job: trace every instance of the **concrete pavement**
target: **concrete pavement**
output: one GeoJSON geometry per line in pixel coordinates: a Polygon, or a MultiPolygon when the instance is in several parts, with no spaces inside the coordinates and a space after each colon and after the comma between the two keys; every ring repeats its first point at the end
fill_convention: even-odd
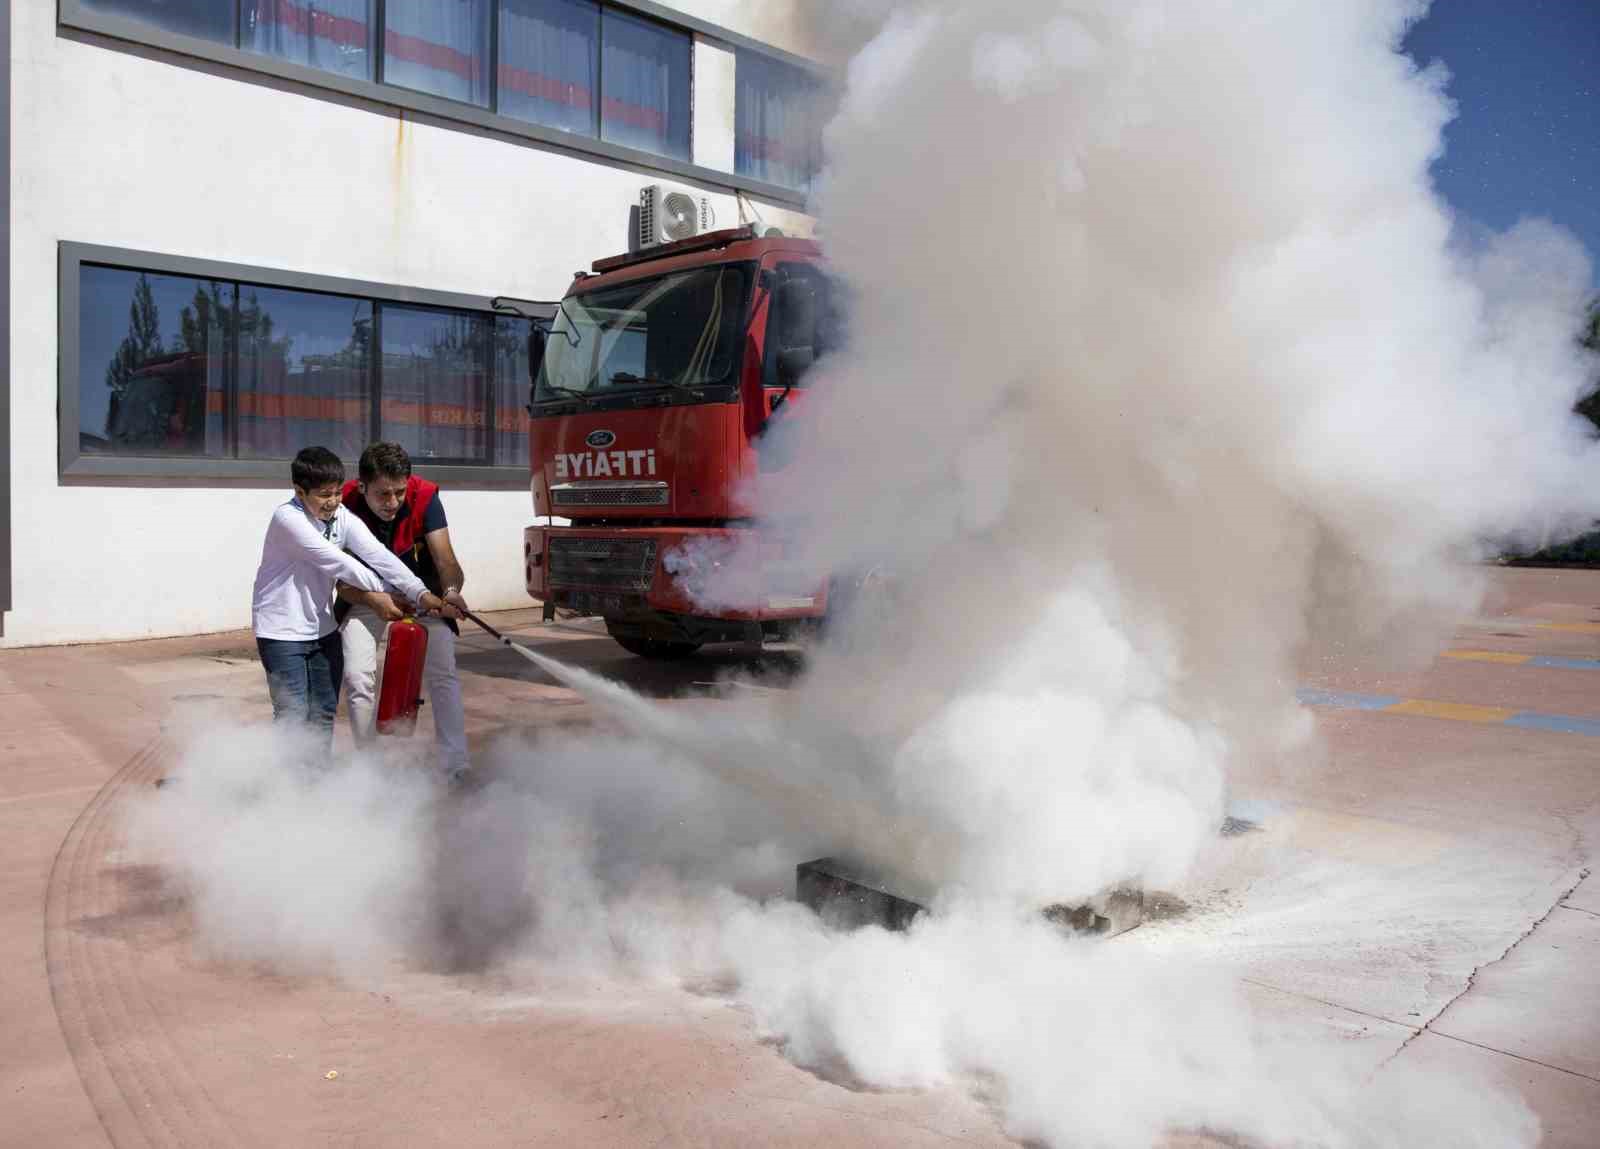
{"type": "MultiPolygon", "coordinates": [[[[400,970],[380,990],[207,960],[196,953],[185,908],[154,873],[119,857],[119,805],[164,771],[171,746],[162,729],[192,712],[267,712],[264,684],[247,634],[107,646],[25,650],[0,653],[0,958],[0,1146],[201,1145],[817,1145],[1007,1144],[994,1114],[964,1094],[858,1092],[798,1070],[758,1039],[748,1016],[716,996],[643,983],[623,991],[548,972],[515,983],[400,970]]],[[[1366,1050],[1374,1067],[1394,1060],[1490,1074],[1516,1088],[1542,1118],[1548,1147],[1593,1149],[1600,1137],[1600,879],[1586,875],[1600,828],[1600,738],[1572,729],[1507,724],[1519,712],[1600,719],[1600,573],[1498,570],[1490,606],[1460,627],[1445,658],[1402,669],[1319,650],[1308,657],[1301,686],[1330,695],[1436,702],[1434,707],[1312,707],[1327,737],[1327,759],[1234,779],[1238,808],[1261,828],[1234,841],[1174,914],[1125,936],[1132,944],[1204,955],[1234,972],[1263,1011],[1314,1020],[1366,1050]]],[[[586,705],[483,636],[465,634],[460,658],[474,744],[507,731],[589,722],[586,705]]],[[[630,658],[588,623],[539,625],[530,611],[495,620],[525,642],[662,698],[698,694],[734,656],[660,666],[630,658]]],[[[780,688],[787,662],[761,664],[780,688]]]]}

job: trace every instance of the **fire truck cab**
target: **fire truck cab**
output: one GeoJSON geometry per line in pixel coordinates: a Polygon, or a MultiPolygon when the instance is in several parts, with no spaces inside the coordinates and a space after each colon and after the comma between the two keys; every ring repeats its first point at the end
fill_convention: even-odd
{"type": "Polygon", "coordinates": [[[523,533],[527,592],[547,607],[603,616],[609,634],[631,653],[654,658],[680,658],[707,642],[760,642],[815,621],[827,612],[827,587],[776,578],[764,584],[763,560],[782,566],[782,540],[751,521],[750,491],[759,474],[785,463],[766,436],[771,424],[802,404],[806,373],[836,333],[836,301],[816,243],[738,227],[595,262],[577,275],[549,324],[536,330],[530,345],[530,465],[535,514],[569,520],[570,526],[530,526],[523,533]],[[695,592],[684,572],[696,563],[714,563],[737,550],[756,581],[725,607],[695,592]]]}

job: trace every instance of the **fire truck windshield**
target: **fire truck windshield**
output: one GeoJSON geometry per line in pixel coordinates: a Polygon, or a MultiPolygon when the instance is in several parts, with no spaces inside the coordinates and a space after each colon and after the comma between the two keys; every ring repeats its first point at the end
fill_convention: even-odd
{"type": "Polygon", "coordinates": [[[701,391],[735,386],[740,359],[742,326],[754,264],[740,263],[706,266],[576,294],[565,299],[555,319],[533,395],[534,403],[557,402],[580,396],[592,404],[604,406],[607,397],[635,396],[653,389],[668,394],[689,390],[702,402],[724,397],[701,391]]]}

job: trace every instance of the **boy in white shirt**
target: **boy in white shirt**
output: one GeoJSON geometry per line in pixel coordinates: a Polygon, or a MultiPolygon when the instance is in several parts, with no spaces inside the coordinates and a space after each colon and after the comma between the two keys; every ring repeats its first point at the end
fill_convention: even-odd
{"type": "Polygon", "coordinates": [[[295,497],[275,510],[270,520],[254,585],[252,617],[259,654],[267,674],[275,722],[302,721],[331,743],[343,667],[341,641],[333,611],[335,582],[341,581],[375,592],[394,591],[418,605],[419,613],[439,612],[449,618],[460,615],[434,594],[340,502],[345,471],[339,456],[322,446],[301,449],[290,466],[295,497]]]}

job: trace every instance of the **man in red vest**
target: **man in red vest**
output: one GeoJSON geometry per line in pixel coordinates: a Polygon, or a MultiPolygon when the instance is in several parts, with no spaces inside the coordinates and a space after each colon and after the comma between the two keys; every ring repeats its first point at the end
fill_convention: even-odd
{"type": "MultiPolygon", "coordinates": [[[[437,485],[412,475],[412,463],[403,447],[393,442],[373,442],[363,452],[358,463],[358,479],[344,484],[342,503],[434,593],[461,612],[468,609],[460,593],[465,577],[451,545],[445,513],[437,485]]],[[[389,594],[369,592],[341,584],[338,591],[344,661],[343,681],[353,735],[358,745],[370,744],[375,735],[378,654],[388,623],[406,614],[389,594]]],[[[423,679],[434,724],[440,769],[448,780],[460,781],[469,766],[461,690],[455,660],[456,623],[450,618],[419,618],[429,631],[423,679]]]]}

